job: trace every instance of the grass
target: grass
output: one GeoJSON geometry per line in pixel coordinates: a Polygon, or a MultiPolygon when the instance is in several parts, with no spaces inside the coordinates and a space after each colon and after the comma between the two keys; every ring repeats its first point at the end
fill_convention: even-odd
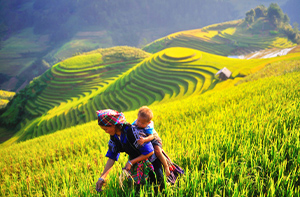
{"type": "MultiPolygon", "coordinates": [[[[213,90],[204,94],[172,102],[150,106],[154,113],[155,127],[162,139],[164,148],[175,162],[185,169],[185,175],[179,179],[175,187],[168,186],[164,196],[263,196],[300,196],[300,190],[298,182],[300,136],[299,89],[300,75],[297,71],[283,74],[279,76],[272,76],[230,87],[223,90],[213,90]]],[[[50,196],[98,196],[95,191],[95,184],[104,167],[106,160],[105,155],[109,138],[97,125],[96,120],[86,124],[73,127],[48,135],[0,149],[1,160],[0,165],[1,175],[0,190],[2,196],[24,195],[37,196],[43,195],[50,196]]],[[[122,155],[111,172],[106,186],[102,196],[134,196],[135,191],[127,187],[123,192],[118,183],[118,176],[126,161],[126,156],[122,155]]],[[[128,121],[132,122],[136,118],[137,110],[124,113],[128,121]]],[[[143,189],[140,195],[154,195],[151,186],[143,189]]]]}

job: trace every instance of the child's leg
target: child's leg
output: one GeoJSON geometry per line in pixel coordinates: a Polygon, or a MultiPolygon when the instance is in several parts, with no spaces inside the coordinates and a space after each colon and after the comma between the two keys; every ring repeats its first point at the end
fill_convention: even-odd
{"type": "Polygon", "coordinates": [[[166,174],[166,176],[169,176],[170,174],[170,172],[168,164],[166,159],[162,152],[161,148],[157,145],[154,145],[154,148],[155,154],[161,162],[163,164],[166,174]]]}

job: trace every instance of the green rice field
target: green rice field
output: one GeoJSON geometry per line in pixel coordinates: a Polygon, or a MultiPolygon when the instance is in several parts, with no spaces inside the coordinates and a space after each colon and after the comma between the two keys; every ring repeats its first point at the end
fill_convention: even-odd
{"type": "MultiPolygon", "coordinates": [[[[284,73],[278,76],[270,76],[259,79],[254,79],[236,86],[230,86],[221,90],[213,90],[200,95],[191,96],[185,99],[165,103],[155,104],[150,106],[154,113],[155,127],[164,142],[163,147],[175,162],[185,169],[185,175],[178,180],[176,186],[168,186],[163,196],[300,196],[299,180],[300,154],[299,129],[300,124],[299,109],[300,76],[299,70],[284,73]]],[[[105,157],[109,136],[97,126],[97,122],[94,120],[89,123],[73,127],[0,149],[1,160],[0,165],[1,174],[0,179],[0,186],[1,196],[143,196],[154,196],[154,191],[149,187],[144,188],[139,194],[129,188],[121,189],[118,181],[121,170],[127,160],[124,154],[116,163],[102,194],[96,194],[95,184],[103,169],[106,162],[105,157]]],[[[128,121],[132,122],[136,118],[137,110],[125,112],[128,121]]]]}

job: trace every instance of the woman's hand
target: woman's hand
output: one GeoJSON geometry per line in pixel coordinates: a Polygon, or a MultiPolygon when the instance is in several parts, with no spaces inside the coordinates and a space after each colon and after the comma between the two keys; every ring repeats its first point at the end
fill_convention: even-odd
{"type": "Polygon", "coordinates": [[[104,179],[100,178],[99,179],[96,184],[96,190],[99,192],[103,191],[102,188],[104,184],[104,179]]]}
{"type": "Polygon", "coordinates": [[[128,161],[125,166],[125,169],[128,171],[130,171],[132,164],[129,160],[128,161]]]}

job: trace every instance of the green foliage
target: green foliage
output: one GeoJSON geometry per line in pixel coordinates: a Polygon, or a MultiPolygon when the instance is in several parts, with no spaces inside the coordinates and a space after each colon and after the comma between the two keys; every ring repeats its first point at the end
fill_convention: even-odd
{"type": "Polygon", "coordinates": [[[259,5],[261,6],[257,6],[254,10],[255,12],[255,16],[256,18],[265,17],[267,13],[267,8],[263,5],[259,5]]]}
{"type": "Polygon", "coordinates": [[[26,113],[25,107],[28,100],[34,99],[46,86],[46,84],[41,81],[37,78],[32,81],[25,89],[23,89],[15,95],[11,102],[8,103],[8,104],[1,114],[0,119],[1,125],[8,127],[14,128],[22,122],[25,118],[29,118],[30,114],[26,113]]]}
{"type": "Polygon", "coordinates": [[[245,19],[248,23],[252,24],[250,23],[253,23],[256,15],[256,11],[255,13],[254,9],[251,9],[250,11],[246,13],[246,17],[245,19]]]}
{"type": "Polygon", "coordinates": [[[247,22],[248,26],[251,25],[251,26],[247,28],[253,33],[257,34],[263,31],[269,30],[270,35],[274,36],[278,34],[278,29],[286,34],[289,39],[296,43],[297,43],[296,38],[295,40],[296,35],[295,32],[292,32],[289,24],[290,20],[287,14],[284,14],[280,7],[275,3],[271,3],[267,10],[264,6],[257,6],[254,10],[252,9],[246,13],[245,22],[247,22]],[[267,21],[262,22],[262,18],[267,18],[270,23],[269,25],[267,21]]]}
{"type": "Polygon", "coordinates": [[[284,32],[288,37],[289,39],[298,44],[300,44],[300,34],[298,30],[297,29],[293,29],[289,26],[284,28],[284,32]]]}
{"type": "Polygon", "coordinates": [[[267,16],[270,21],[275,25],[279,25],[284,19],[284,14],[280,7],[279,7],[277,3],[271,3],[267,10],[267,16]]]}

